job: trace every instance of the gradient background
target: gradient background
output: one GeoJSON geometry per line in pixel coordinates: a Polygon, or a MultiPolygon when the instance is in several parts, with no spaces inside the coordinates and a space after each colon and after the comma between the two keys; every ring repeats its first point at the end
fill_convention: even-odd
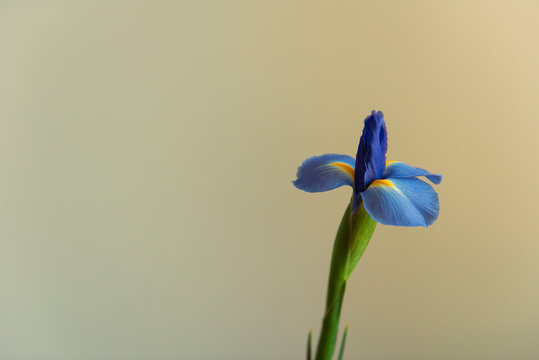
{"type": "Polygon", "coordinates": [[[306,194],[291,186],[298,165],[308,156],[330,152],[354,155],[365,117],[373,108],[385,111],[389,135],[389,157],[445,174],[440,187],[441,218],[429,229],[380,226],[349,284],[342,320],[351,324],[346,359],[539,359],[539,238],[537,234],[539,160],[539,3],[535,1],[301,1],[223,1],[133,2],[3,1],[0,8],[0,359],[303,359],[307,330],[319,331],[333,237],[350,195],[349,187],[322,194],[306,194]]]}

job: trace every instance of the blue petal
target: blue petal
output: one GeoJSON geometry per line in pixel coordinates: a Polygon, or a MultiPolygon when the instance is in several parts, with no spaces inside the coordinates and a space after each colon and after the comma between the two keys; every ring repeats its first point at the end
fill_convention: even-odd
{"type": "Polygon", "coordinates": [[[386,164],[386,168],[383,174],[383,178],[404,178],[420,176],[424,176],[428,179],[435,184],[440,184],[442,180],[442,175],[438,174],[433,174],[423,169],[414,167],[399,161],[393,161],[386,164]]]}
{"type": "Polygon", "coordinates": [[[355,180],[355,184],[356,194],[365,191],[371,182],[382,177],[385,168],[386,160],[385,156],[387,151],[387,132],[384,119],[382,112],[378,112],[372,111],[371,115],[365,119],[363,132],[360,141],[356,157],[355,180]]]}
{"type": "Polygon", "coordinates": [[[380,223],[388,225],[405,226],[429,226],[437,219],[439,212],[439,204],[438,195],[430,185],[423,181],[416,178],[388,178],[374,181],[365,192],[361,193],[365,208],[374,220],[380,223]]]}
{"type": "Polygon", "coordinates": [[[347,155],[331,154],[311,157],[304,161],[297,171],[297,179],[292,183],[299,189],[309,192],[321,192],[331,190],[344,185],[349,185],[353,187],[354,181],[354,168],[355,162],[353,158],[347,155]]]}

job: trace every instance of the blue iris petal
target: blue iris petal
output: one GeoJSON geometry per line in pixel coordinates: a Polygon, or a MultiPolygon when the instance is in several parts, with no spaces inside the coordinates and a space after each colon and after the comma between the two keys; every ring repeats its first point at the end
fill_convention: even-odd
{"type": "Polygon", "coordinates": [[[372,111],[371,115],[366,118],[364,122],[364,127],[358,148],[356,159],[355,177],[356,193],[364,192],[371,182],[382,177],[385,168],[386,160],[385,156],[387,151],[387,132],[384,119],[382,112],[378,112],[372,111]]]}
{"type": "Polygon", "coordinates": [[[423,181],[413,177],[411,178],[390,178],[373,182],[366,191],[361,193],[365,208],[372,218],[376,221],[386,225],[409,226],[429,226],[435,221],[439,213],[439,204],[438,195],[430,185],[423,181]]]}
{"type": "Polygon", "coordinates": [[[386,168],[383,174],[383,178],[405,178],[419,176],[424,176],[428,179],[435,184],[440,184],[442,180],[442,175],[438,174],[433,174],[423,169],[414,167],[399,161],[395,161],[393,162],[389,162],[386,166],[386,168]]]}
{"type": "Polygon", "coordinates": [[[324,155],[311,157],[304,161],[297,171],[297,179],[292,183],[299,189],[309,192],[322,192],[334,189],[344,185],[349,185],[353,187],[354,183],[354,172],[355,160],[351,157],[346,155],[332,154],[326,154],[324,155]]]}

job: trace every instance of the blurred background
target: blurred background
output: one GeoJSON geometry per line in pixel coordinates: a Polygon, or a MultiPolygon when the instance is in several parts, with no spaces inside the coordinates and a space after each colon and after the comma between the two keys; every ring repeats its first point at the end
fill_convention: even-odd
{"type": "Polygon", "coordinates": [[[349,187],[318,195],[302,192],[291,186],[298,166],[306,157],[330,152],[355,155],[364,119],[373,108],[385,112],[389,136],[388,159],[404,161],[445,175],[439,190],[441,205],[440,219],[429,229],[379,226],[348,287],[341,322],[351,324],[345,359],[539,359],[539,238],[537,234],[539,154],[539,2],[523,1],[297,1],[151,1],[2,1],[0,10],[0,358],[6,360],[123,359],[304,359],[307,332],[312,328],[316,340],[324,306],[327,276],[334,234],[351,194],[349,187]]]}

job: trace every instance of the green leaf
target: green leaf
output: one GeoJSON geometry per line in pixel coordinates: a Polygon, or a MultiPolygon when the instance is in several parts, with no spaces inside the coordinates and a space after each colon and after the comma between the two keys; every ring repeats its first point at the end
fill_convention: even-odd
{"type": "Polygon", "coordinates": [[[345,328],[341,342],[341,345],[338,357],[338,360],[342,360],[343,359],[344,349],[346,344],[346,340],[348,331],[348,323],[345,328]]]}
{"type": "Polygon", "coordinates": [[[308,335],[307,350],[307,360],[312,360],[312,330],[310,330],[308,335]]]}
{"type": "Polygon", "coordinates": [[[348,279],[365,251],[376,227],[376,221],[371,218],[361,203],[351,217],[349,253],[349,258],[347,272],[345,278],[348,279]]]}

